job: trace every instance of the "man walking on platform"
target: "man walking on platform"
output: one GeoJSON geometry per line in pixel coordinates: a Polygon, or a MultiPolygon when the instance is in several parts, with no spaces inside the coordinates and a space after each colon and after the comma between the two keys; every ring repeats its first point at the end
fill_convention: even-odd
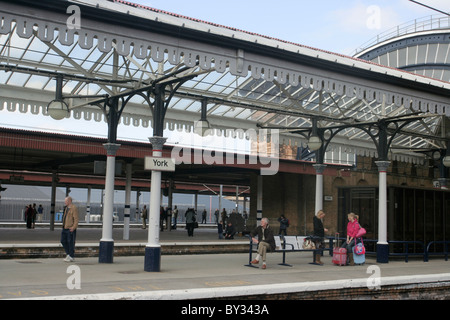
{"type": "Polygon", "coordinates": [[[62,223],[61,244],[62,244],[67,255],[64,261],[69,262],[73,262],[74,260],[75,243],[76,237],[76,230],[78,226],[79,217],[78,216],[78,210],[76,206],[72,202],[72,197],[65,197],[65,208],[62,223]]]}

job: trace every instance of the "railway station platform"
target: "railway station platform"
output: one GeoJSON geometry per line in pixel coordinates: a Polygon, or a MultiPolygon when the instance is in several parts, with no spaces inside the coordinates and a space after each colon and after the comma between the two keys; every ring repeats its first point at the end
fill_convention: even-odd
{"type": "MultiPolygon", "coordinates": [[[[280,265],[281,253],[269,253],[266,269],[248,267],[248,240],[244,237],[237,237],[233,240],[218,240],[215,228],[205,226],[196,230],[193,237],[189,237],[184,229],[161,232],[160,240],[162,248],[161,272],[144,272],[144,254],[115,255],[113,264],[98,264],[98,257],[88,255],[76,258],[73,263],[63,262],[63,256],[42,255],[38,257],[31,255],[0,260],[0,299],[51,300],[177,300],[187,302],[170,311],[179,314],[188,306],[187,301],[207,301],[298,300],[450,300],[450,263],[439,257],[433,257],[428,263],[418,259],[410,259],[407,263],[403,260],[393,260],[386,264],[377,264],[375,257],[368,256],[364,265],[339,267],[332,264],[330,255],[325,254],[322,260],[325,264],[321,266],[311,264],[310,254],[296,252],[287,255],[290,267],[280,265]],[[209,249],[201,251],[188,250],[164,253],[164,248],[177,247],[203,247],[209,249]]],[[[0,251],[4,252],[5,248],[16,246],[41,247],[58,246],[60,231],[56,226],[53,232],[44,227],[29,230],[22,228],[2,225],[0,229],[0,251]]],[[[102,228],[88,227],[81,227],[77,235],[77,245],[96,247],[102,228]]],[[[130,229],[130,241],[115,240],[115,248],[127,244],[145,246],[147,231],[135,226],[130,229]]],[[[122,229],[114,228],[114,237],[121,239],[122,229]]]]}
{"type": "MultiPolygon", "coordinates": [[[[35,229],[27,229],[24,223],[0,223],[0,259],[43,258],[53,258],[66,256],[60,243],[61,223],[55,223],[54,231],[50,231],[49,223],[37,224],[35,229]]],[[[169,231],[160,232],[162,254],[240,253],[248,251],[248,240],[244,237],[237,237],[233,240],[219,240],[216,224],[199,224],[199,228],[194,230],[194,237],[188,237],[184,224],[179,224],[177,229],[169,231]]],[[[117,223],[113,226],[114,256],[143,255],[148,241],[148,229],[142,229],[142,224],[130,224],[128,240],[124,240],[123,229],[123,224],[117,223]]],[[[77,231],[76,248],[77,257],[98,257],[99,242],[102,236],[102,228],[101,223],[80,223],[77,231]]]]}

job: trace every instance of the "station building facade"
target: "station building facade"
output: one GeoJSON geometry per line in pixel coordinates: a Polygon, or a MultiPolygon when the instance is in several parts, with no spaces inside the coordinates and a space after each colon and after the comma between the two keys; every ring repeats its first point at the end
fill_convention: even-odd
{"type": "MultiPolygon", "coordinates": [[[[434,157],[431,147],[423,163],[414,163],[391,160],[387,175],[388,197],[387,201],[388,219],[388,239],[392,241],[420,241],[426,244],[432,241],[450,240],[450,212],[449,169],[443,166],[440,159],[434,157]]],[[[450,81],[450,20],[445,16],[433,16],[415,20],[386,32],[357,53],[355,57],[380,64],[448,82],[450,81]]],[[[375,162],[377,157],[365,156],[355,156],[356,160],[350,168],[336,168],[324,174],[323,207],[326,214],[324,224],[329,230],[328,236],[334,236],[336,232],[345,237],[348,212],[353,212],[359,216],[360,222],[368,231],[367,238],[378,239],[378,171],[375,162]]],[[[277,229],[277,219],[282,214],[286,215],[291,221],[289,233],[309,235],[313,233],[313,219],[315,212],[315,175],[309,175],[281,173],[263,178],[263,215],[270,218],[275,229],[277,229]]],[[[286,158],[295,158],[298,149],[284,145],[280,149],[280,156],[286,158]]],[[[256,217],[256,195],[257,185],[255,177],[252,187],[251,217],[256,217]]],[[[444,128],[450,128],[448,119],[443,115],[444,128]]],[[[448,129],[439,135],[450,135],[448,129]]]]}
{"type": "MultiPolygon", "coordinates": [[[[388,192],[388,240],[403,241],[421,241],[425,243],[448,239],[450,232],[450,191],[436,184],[439,172],[431,161],[423,165],[418,165],[393,161],[389,167],[387,176],[388,192]]],[[[378,215],[378,171],[373,162],[377,159],[366,157],[358,157],[357,165],[350,169],[335,168],[324,173],[324,196],[323,207],[326,214],[324,221],[325,228],[329,229],[328,236],[334,236],[337,231],[341,236],[345,236],[348,213],[353,212],[359,216],[359,222],[368,230],[367,239],[377,239],[378,215]]],[[[315,175],[279,173],[275,175],[263,177],[263,194],[262,215],[270,219],[272,227],[278,232],[278,224],[277,220],[282,213],[290,220],[289,234],[294,235],[298,234],[307,235],[313,234],[313,218],[315,214],[315,175]]],[[[256,204],[257,176],[255,174],[251,187],[250,217],[254,220],[257,215],[256,204]]]]}

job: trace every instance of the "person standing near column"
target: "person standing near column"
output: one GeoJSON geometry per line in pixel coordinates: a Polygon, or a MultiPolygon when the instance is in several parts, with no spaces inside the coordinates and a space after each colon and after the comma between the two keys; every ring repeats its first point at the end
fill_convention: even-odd
{"type": "Polygon", "coordinates": [[[144,207],[143,207],[141,216],[142,220],[142,229],[146,229],[146,221],[148,213],[146,206],[145,204],[144,207]]]}
{"type": "Polygon", "coordinates": [[[42,222],[43,218],[43,209],[42,204],[40,204],[37,210],[37,220],[38,222],[42,222]]]}
{"type": "Polygon", "coordinates": [[[65,197],[65,208],[62,223],[61,243],[67,255],[64,261],[67,262],[73,262],[74,260],[75,249],[76,233],[77,228],[79,219],[78,214],[78,209],[72,202],[72,197],[65,197]]]}
{"type": "Polygon", "coordinates": [[[176,205],[175,206],[173,212],[173,225],[172,229],[176,229],[177,225],[178,213],[178,209],[176,205]]]}
{"type": "Polygon", "coordinates": [[[188,209],[185,214],[186,222],[186,227],[188,234],[188,236],[192,236],[193,238],[193,232],[195,227],[196,217],[196,213],[194,209],[195,208],[188,208],[188,209]]]}
{"type": "MultiPolygon", "coordinates": [[[[324,248],[324,242],[325,232],[328,232],[328,229],[324,228],[323,223],[323,219],[325,216],[325,214],[323,210],[319,210],[316,214],[313,219],[314,233],[314,240],[316,248],[316,249],[320,249],[324,248]]],[[[315,252],[314,255],[314,263],[318,264],[319,265],[323,265],[323,262],[321,260],[322,253],[321,251],[319,252],[315,252]]]]}

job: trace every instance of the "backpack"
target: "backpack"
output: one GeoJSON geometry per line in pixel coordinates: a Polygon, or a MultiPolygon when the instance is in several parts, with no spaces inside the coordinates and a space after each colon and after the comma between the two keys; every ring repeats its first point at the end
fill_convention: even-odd
{"type": "Polygon", "coordinates": [[[365,248],[361,237],[361,242],[355,245],[354,249],[354,253],[357,255],[361,255],[365,254],[365,248]]]}

